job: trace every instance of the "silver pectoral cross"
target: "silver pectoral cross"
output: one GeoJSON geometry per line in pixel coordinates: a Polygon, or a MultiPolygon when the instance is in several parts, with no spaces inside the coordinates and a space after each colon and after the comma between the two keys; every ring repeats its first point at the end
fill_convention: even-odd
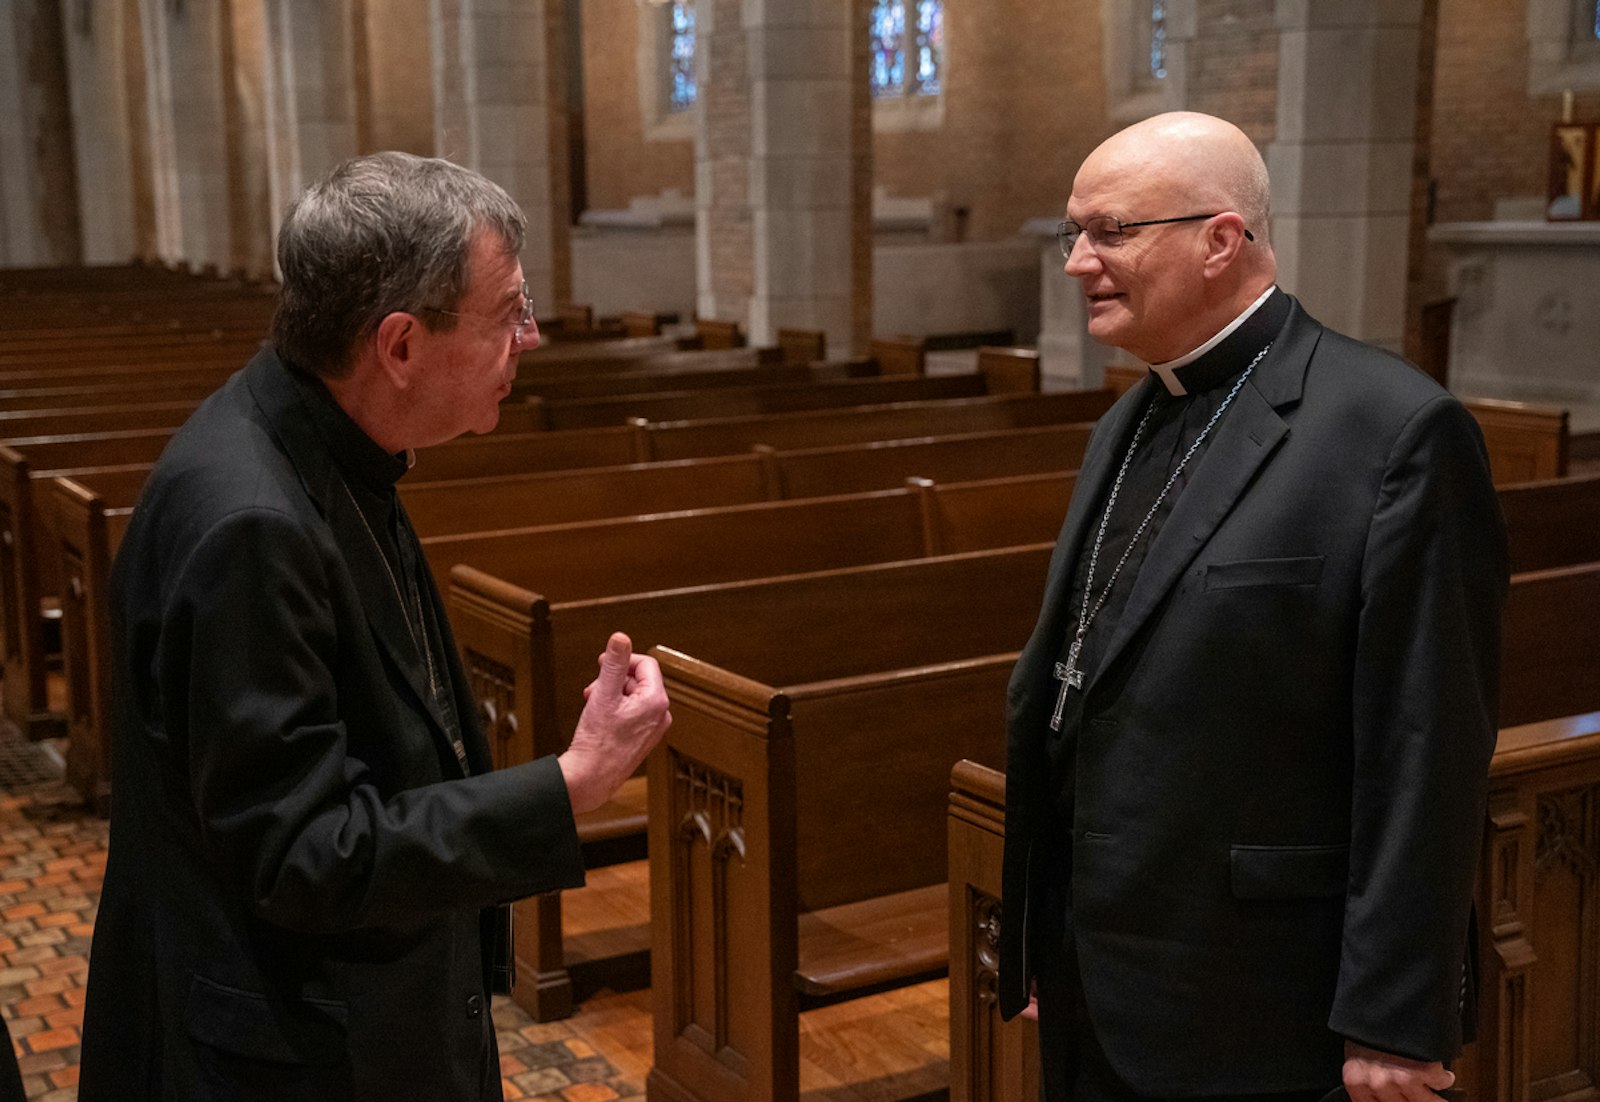
{"type": "Polygon", "coordinates": [[[1068,692],[1074,689],[1081,690],[1083,686],[1083,672],[1077,665],[1077,660],[1083,644],[1080,638],[1071,643],[1066,663],[1056,662],[1054,669],[1054,677],[1062,682],[1050,722],[1050,726],[1053,731],[1060,730],[1068,692]]]}

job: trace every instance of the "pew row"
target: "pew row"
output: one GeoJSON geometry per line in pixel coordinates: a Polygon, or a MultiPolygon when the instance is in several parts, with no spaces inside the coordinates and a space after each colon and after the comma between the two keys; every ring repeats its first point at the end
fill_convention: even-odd
{"type": "MultiPolygon", "coordinates": [[[[1048,546],[991,551],[558,603],[462,565],[452,571],[451,617],[474,696],[478,701],[500,762],[561,750],[581,705],[581,686],[590,680],[597,650],[610,630],[626,630],[640,649],[662,642],[721,658],[735,642],[779,654],[800,644],[828,643],[841,664],[856,660],[878,663],[873,654],[918,643],[930,661],[997,652],[1014,645],[1037,609],[1048,546]],[[984,623],[958,633],[920,621],[919,603],[942,600],[1008,610],[1004,626],[984,623]],[[833,646],[840,631],[853,637],[850,647],[833,646]],[[861,627],[854,633],[844,624],[859,615],[861,627]]],[[[519,1002],[542,1021],[571,1012],[571,979],[561,967],[559,895],[524,901],[518,931],[519,1002]]],[[[580,823],[580,835],[610,838],[643,830],[642,815],[629,814],[628,799],[637,800],[637,789],[619,805],[605,808],[580,823]]]]}
{"type": "MultiPolygon", "coordinates": [[[[917,866],[926,838],[902,839],[903,822],[919,814],[899,785],[908,775],[920,796],[942,802],[953,756],[931,778],[922,772],[925,761],[963,742],[982,748],[973,759],[989,765],[1002,756],[1001,711],[1014,654],[945,667],[931,654],[921,668],[886,669],[837,646],[836,638],[799,632],[781,652],[689,659],[676,645],[658,650],[674,705],[674,724],[650,767],[650,841],[656,1062],[647,1085],[652,1099],[691,1102],[796,1098],[795,1014],[806,996],[834,999],[928,976],[935,926],[975,938],[999,921],[994,901],[964,918],[953,914],[952,888],[925,885],[917,897],[900,866],[917,866]],[[970,671],[987,663],[994,667],[967,687],[979,700],[952,700],[922,678],[929,669],[970,671]],[[805,947],[813,935],[848,962],[818,961],[805,947]],[[806,645],[826,651],[820,671],[804,667],[806,645]],[[800,915],[821,910],[811,930],[800,915]]],[[[1502,668],[1502,698],[1525,700],[1528,713],[1548,721],[1567,715],[1574,699],[1600,705],[1600,679],[1594,679],[1593,624],[1572,609],[1600,607],[1600,562],[1515,577],[1507,604],[1506,653],[1538,649],[1546,660],[1535,673],[1513,663],[1502,668]],[[1577,695],[1562,677],[1588,675],[1586,695],[1577,695]]],[[[1011,608],[952,609],[945,621],[980,634],[978,647],[1004,629],[1025,637],[1032,620],[1011,608]]],[[[989,1072],[974,1070],[969,1053],[958,1065],[968,1085],[993,1081],[989,1072]]],[[[951,985],[972,999],[993,982],[969,977],[951,985]]],[[[859,631],[840,630],[852,643],[882,620],[883,609],[859,631]]],[[[964,968],[980,950],[965,942],[954,950],[964,968]]],[[[975,577],[972,583],[998,596],[1002,582],[975,577]]],[[[712,641],[711,648],[731,652],[746,644],[712,641]]],[[[999,1045],[1000,1052],[1025,1050],[1020,1040],[999,1045]]],[[[785,626],[779,611],[769,631],[785,626]]]]}
{"type": "MultiPolygon", "coordinates": [[[[761,444],[794,448],[1093,420],[1109,406],[1109,391],[1084,391],[1050,395],[1012,394],[945,401],[935,400],[750,417],[656,423],[639,421],[620,427],[523,433],[509,432],[461,438],[418,453],[416,477],[436,480],[464,478],[510,470],[543,470],[605,466],[743,452],[761,444]]],[[[32,547],[51,544],[53,538],[34,529],[54,522],[32,507],[26,456],[43,438],[9,442],[14,451],[0,450],[0,513],[15,538],[29,549],[4,562],[19,601],[8,613],[17,617],[19,632],[26,633],[46,591],[38,576],[47,570],[32,547]]],[[[6,652],[7,687],[3,690],[7,714],[28,730],[50,733],[53,722],[45,703],[43,672],[26,640],[6,652]]],[[[145,443],[171,428],[137,430],[145,443]]],[[[129,456],[88,459],[87,463],[139,461],[129,456]]],[[[79,434],[79,440],[109,434],[79,434]]]]}
{"type": "MultiPolygon", "coordinates": [[[[859,546],[837,533],[835,556],[847,552],[860,560],[963,551],[1050,538],[1059,522],[1072,483],[1058,469],[1075,466],[1087,442],[1088,426],[1068,425],[786,452],[763,449],[749,455],[399,486],[415,528],[437,548],[430,557],[442,589],[448,585],[450,563],[439,559],[449,549],[471,561],[468,541],[432,541],[433,536],[518,528],[528,517],[564,526],[545,533],[546,554],[515,551],[514,531],[474,541],[489,554],[500,544],[502,567],[513,580],[528,577],[534,587],[562,586],[562,571],[585,562],[608,530],[623,548],[655,548],[621,525],[584,528],[573,522],[639,514],[815,497],[836,484],[856,494],[913,481],[919,510],[905,509],[912,495],[903,490],[878,507],[902,509],[892,530],[862,532],[859,546]],[[533,564],[557,559],[556,575],[542,574],[533,564]]],[[[57,562],[83,596],[60,605],[66,686],[64,725],[71,734],[68,776],[89,804],[103,810],[108,802],[105,694],[93,671],[105,668],[109,644],[104,605],[108,570],[150,467],[145,465],[60,472],[57,481],[57,562]]],[[[625,576],[635,577],[674,557],[650,551],[647,562],[634,562],[625,576]]],[[[771,568],[775,561],[764,553],[741,566],[771,568]]],[[[705,569],[705,556],[690,548],[682,558],[705,569]]],[[[681,531],[703,519],[689,516],[678,523],[681,531]]]]}

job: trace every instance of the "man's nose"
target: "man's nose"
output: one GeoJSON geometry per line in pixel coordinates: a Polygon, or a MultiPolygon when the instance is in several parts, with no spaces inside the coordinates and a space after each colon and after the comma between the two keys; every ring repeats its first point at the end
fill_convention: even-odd
{"type": "Polygon", "coordinates": [[[542,342],[536,319],[530,319],[523,331],[518,346],[520,351],[530,351],[536,349],[542,342]]]}
{"type": "Polygon", "coordinates": [[[1089,240],[1087,233],[1081,233],[1074,243],[1065,263],[1064,269],[1066,274],[1073,277],[1079,277],[1094,273],[1099,267],[1098,255],[1089,240]]]}

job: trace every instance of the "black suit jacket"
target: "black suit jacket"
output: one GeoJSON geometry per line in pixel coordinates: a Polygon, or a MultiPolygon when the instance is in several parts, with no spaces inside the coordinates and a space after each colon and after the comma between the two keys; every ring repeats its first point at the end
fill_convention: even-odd
{"type": "Polygon", "coordinates": [[[1073,931],[1089,1012],[1112,1065],[1143,1094],[1224,1094],[1312,1089],[1338,1082],[1343,1037],[1416,1058],[1450,1058],[1459,1047],[1462,964],[1489,759],[1495,742],[1499,617],[1507,583],[1505,537],[1479,431],[1461,404],[1403,361],[1327,330],[1294,303],[1281,334],[1222,419],[1151,548],[1084,698],[1070,826],[1049,827],[1045,734],[1058,683],[1051,675],[1073,616],[1065,595],[1154,377],[1127,393],[1096,427],[1052,561],[1042,613],[1009,686],[1001,1011],[1016,1014],[1061,918],[1044,913],[1045,880],[1069,868],[1073,931]]]}
{"type": "MultiPolygon", "coordinates": [[[[83,1037],[80,1096],[84,1100],[500,1098],[486,990],[483,909],[504,900],[582,883],[582,865],[564,783],[554,758],[493,772],[452,641],[445,648],[472,776],[464,774],[427,690],[425,669],[377,546],[365,531],[327,445],[307,413],[308,395],[271,352],[263,352],[200,408],[158,461],[120,549],[113,575],[115,781],[108,865],[93,943],[83,1037]]],[[[431,582],[422,594],[443,624],[443,606],[431,582]]]]}

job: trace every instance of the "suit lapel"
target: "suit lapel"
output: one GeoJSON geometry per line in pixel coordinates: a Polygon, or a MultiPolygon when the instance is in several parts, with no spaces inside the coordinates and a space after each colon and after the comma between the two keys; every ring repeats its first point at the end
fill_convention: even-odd
{"type": "MultiPolygon", "coordinates": [[[[442,760],[456,761],[442,718],[427,686],[426,665],[396,589],[398,581],[366,525],[309,412],[301,407],[308,400],[273,351],[260,352],[247,367],[247,383],[300,478],[305,491],[321,512],[344,559],[380,653],[396,668],[409,691],[411,706],[428,720],[436,738],[446,751],[442,760]]],[[[442,664],[437,676],[446,675],[442,664]]]]}
{"type": "Polygon", "coordinates": [[[1178,579],[1234,507],[1290,430],[1279,409],[1299,402],[1305,371],[1322,328],[1292,302],[1291,314],[1273,349],[1238,393],[1218,423],[1200,461],[1153,542],[1095,674],[1095,680],[1115,663],[1122,650],[1152,615],[1178,579]]]}

